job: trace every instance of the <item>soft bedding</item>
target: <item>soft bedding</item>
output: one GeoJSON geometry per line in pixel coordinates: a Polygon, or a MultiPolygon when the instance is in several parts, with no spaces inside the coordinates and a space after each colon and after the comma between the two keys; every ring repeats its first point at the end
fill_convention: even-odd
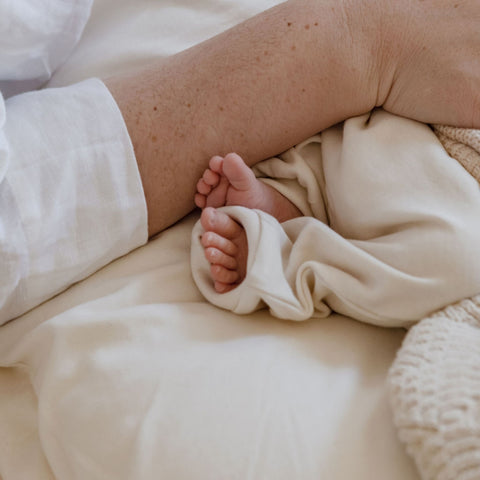
{"type": "Polygon", "coordinates": [[[457,159],[449,155],[429,126],[377,109],[372,112],[347,120],[324,131],[281,154],[258,164],[255,170],[292,202],[304,215],[281,223],[265,212],[240,206],[223,207],[245,229],[248,245],[248,261],[246,277],[235,289],[223,294],[216,293],[211,280],[210,265],[203,253],[201,238],[204,229],[199,221],[192,236],[192,264],[194,277],[201,291],[212,303],[237,313],[247,313],[266,306],[275,317],[299,321],[315,317],[326,317],[333,311],[379,326],[408,327],[427,315],[460,299],[470,297],[480,291],[480,265],[477,260],[479,238],[480,192],[478,181],[457,159]]]}
{"type": "MultiPolygon", "coordinates": [[[[190,266],[190,237],[199,213],[194,213],[156,238],[0,329],[0,479],[5,480],[135,479],[200,480],[221,479],[298,480],[387,478],[391,480],[419,480],[417,470],[398,439],[387,397],[386,376],[406,333],[401,329],[385,329],[363,324],[340,315],[298,323],[276,320],[265,309],[241,316],[221,310],[205,301],[192,280],[190,266]]],[[[67,62],[59,68],[48,86],[62,86],[94,76],[103,77],[156,57],[173,54],[279,2],[275,0],[186,0],[166,1],[96,0],[82,40],[67,62]]]]}
{"type": "Polygon", "coordinates": [[[357,478],[418,479],[413,466],[397,439],[387,399],[385,377],[404,334],[401,330],[388,330],[364,325],[340,316],[296,325],[273,319],[265,310],[245,317],[227,313],[205,302],[192,282],[189,263],[189,238],[196,218],[194,214],[140,249],[119,260],[68,291],[3,328],[0,343],[2,368],[0,386],[1,414],[0,461],[2,479],[141,479],[282,479],[357,478]]]}

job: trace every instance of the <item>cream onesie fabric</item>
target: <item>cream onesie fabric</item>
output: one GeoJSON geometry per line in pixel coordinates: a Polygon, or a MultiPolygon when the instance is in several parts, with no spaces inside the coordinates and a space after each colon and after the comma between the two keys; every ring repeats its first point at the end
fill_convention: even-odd
{"type": "Polygon", "coordinates": [[[194,229],[192,239],[192,268],[197,285],[208,300],[221,307],[243,314],[267,306],[274,316],[292,320],[302,320],[315,316],[325,316],[334,310],[374,324],[388,326],[413,326],[407,335],[388,376],[392,410],[400,438],[415,461],[423,480],[478,480],[480,476],[480,294],[480,188],[480,131],[438,126],[433,131],[427,126],[377,110],[371,115],[351,119],[312,138],[276,158],[260,163],[256,172],[295,203],[306,216],[280,224],[264,213],[239,207],[226,207],[226,211],[245,227],[249,245],[248,273],[241,285],[227,294],[217,294],[210,285],[209,268],[199,241],[202,231],[199,222],[194,229]]]}
{"type": "Polygon", "coordinates": [[[476,181],[461,164],[449,156],[432,130],[428,126],[375,109],[371,114],[351,119],[312,138],[276,158],[268,160],[258,166],[257,173],[276,180],[267,180],[298,206],[305,216],[279,224],[271,215],[241,207],[225,207],[226,211],[246,228],[249,254],[246,279],[236,288],[225,294],[215,293],[200,241],[202,227],[198,223],[193,231],[192,256],[193,275],[203,295],[214,304],[238,313],[248,313],[267,306],[275,317],[292,320],[306,320],[313,316],[324,317],[333,311],[380,326],[409,326],[423,317],[451,303],[480,292],[480,258],[477,254],[480,243],[480,192],[476,181]]]}

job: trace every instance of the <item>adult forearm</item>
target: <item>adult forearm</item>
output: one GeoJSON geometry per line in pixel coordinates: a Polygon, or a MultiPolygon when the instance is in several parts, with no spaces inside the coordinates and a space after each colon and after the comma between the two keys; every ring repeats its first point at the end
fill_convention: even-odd
{"type": "Polygon", "coordinates": [[[480,126],[479,90],[480,80],[480,40],[477,35],[480,6],[478,0],[465,0],[456,4],[446,0],[401,0],[290,0],[247,21],[222,34],[179,54],[153,64],[131,75],[109,79],[107,83],[122,111],[133,142],[144,187],[149,214],[149,230],[152,234],[170,225],[192,209],[196,181],[205,168],[211,155],[237,151],[249,165],[282,151],[315,133],[337,122],[381,106],[394,113],[429,122],[480,126]]]}
{"type": "Polygon", "coordinates": [[[132,139],[143,182],[149,213],[149,230],[152,234],[166,227],[191,210],[196,181],[212,155],[237,151],[251,164],[280,152],[328,126],[343,119],[369,110],[376,104],[376,89],[370,86],[378,83],[375,53],[372,49],[372,32],[357,19],[361,17],[358,7],[349,12],[348,3],[337,0],[322,1],[299,0],[284,3],[214,38],[170,58],[155,63],[132,75],[107,79],[107,84],[121,109],[132,139]]]}

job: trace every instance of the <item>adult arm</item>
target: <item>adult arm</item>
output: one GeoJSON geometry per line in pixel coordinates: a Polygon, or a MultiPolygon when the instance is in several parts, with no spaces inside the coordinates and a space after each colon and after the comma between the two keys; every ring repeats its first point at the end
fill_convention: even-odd
{"type": "Polygon", "coordinates": [[[107,79],[106,83],[120,107],[133,143],[145,193],[149,217],[149,233],[153,234],[169,226],[192,209],[195,186],[211,155],[237,151],[250,165],[284,150],[337,122],[381,106],[392,112],[422,121],[480,127],[480,111],[477,107],[480,88],[480,38],[477,33],[480,5],[476,0],[453,2],[445,0],[403,0],[395,3],[390,0],[290,0],[251,19],[216,37],[168,59],[157,62],[129,75],[107,79]]]}

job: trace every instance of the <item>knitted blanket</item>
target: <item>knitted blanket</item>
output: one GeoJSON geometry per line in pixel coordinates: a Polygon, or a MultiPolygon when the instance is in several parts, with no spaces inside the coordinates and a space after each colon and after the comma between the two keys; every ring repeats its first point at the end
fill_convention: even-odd
{"type": "MultiPolygon", "coordinates": [[[[409,331],[390,371],[388,381],[395,423],[408,452],[415,461],[423,480],[480,480],[480,294],[450,306],[422,320],[409,331]]],[[[434,126],[435,132],[450,156],[457,159],[470,174],[480,182],[480,131],[442,126],[434,126]]]]}

